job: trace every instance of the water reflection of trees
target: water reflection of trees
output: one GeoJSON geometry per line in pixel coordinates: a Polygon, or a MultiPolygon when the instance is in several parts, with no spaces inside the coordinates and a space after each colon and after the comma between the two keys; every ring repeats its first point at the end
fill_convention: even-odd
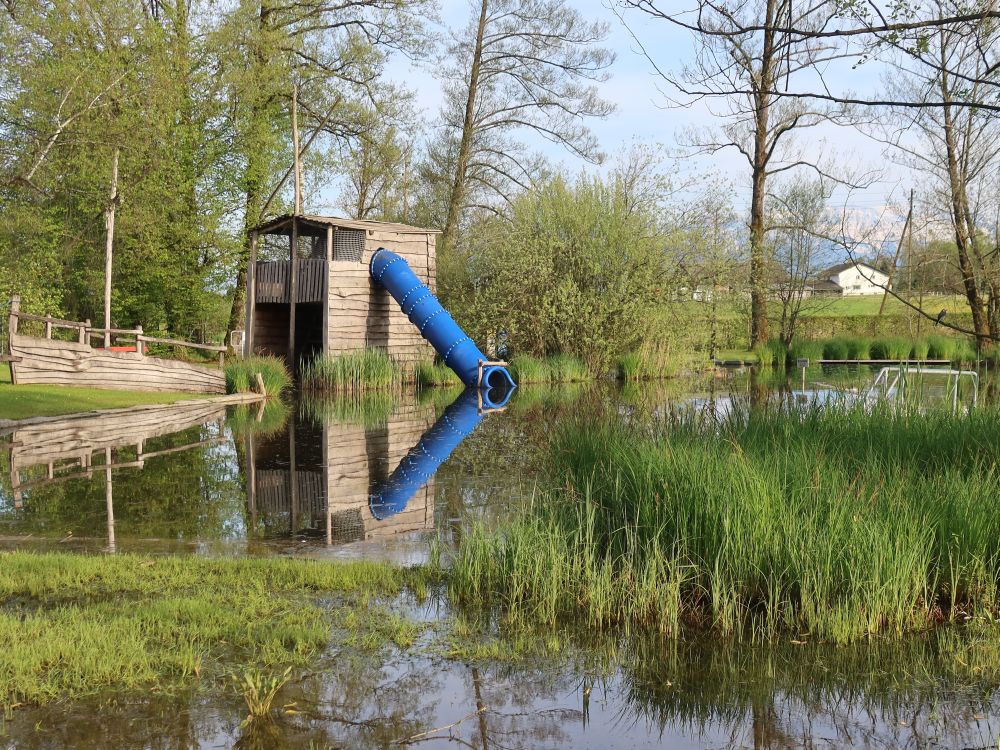
{"type": "Polygon", "coordinates": [[[728,744],[741,747],[778,748],[810,746],[821,740],[839,746],[927,746],[932,740],[951,747],[979,747],[996,742],[998,725],[984,718],[998,712],[996,685],[959,677],[945,678],[952,666],[940,656],[937,639],[927,637],[885,642],[868,642],[849,647],[801,644],[728,645],[713,641],[638,642],[629,646],[630,657],[621,672],[622,701],[618,720],[623,727],[640,725],[658,734],[683,732],[702,737],[724,738],[728,744]]]}

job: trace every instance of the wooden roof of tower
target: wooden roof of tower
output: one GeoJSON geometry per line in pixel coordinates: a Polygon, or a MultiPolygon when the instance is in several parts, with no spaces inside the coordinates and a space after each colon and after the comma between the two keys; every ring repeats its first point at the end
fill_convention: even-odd
{"type": "Polygon", "coordinates": [[[399,223],[368,220],[359,220],[335,217],[301,214],[297,216],[290,214],[285,214],[257,226],[249,231],[265,234],[289,234],[291,230],[291,223],[293,218],[297,218],[301,229],[302,225],[310,225],[324,229],[328,226],[346,229],[391,232],[401,234],[440,234],[441,230],[421,228],[399,223]]]}

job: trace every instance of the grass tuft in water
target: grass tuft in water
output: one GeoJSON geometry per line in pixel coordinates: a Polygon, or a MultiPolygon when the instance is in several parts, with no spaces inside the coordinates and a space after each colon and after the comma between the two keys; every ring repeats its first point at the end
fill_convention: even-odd
{"type": "Polygon", "coordinates": [[[300,372],[300,380],[303,391],[312,392],[346,392],[373,389],[387,389],[398,387],[402,382],[402,372],[398,364],[383,350],[369,348],[361,351],[334,356],[318,356],[303,365],[300,372]]]}
{"type": "Polygon", "coordinates": [[[230,358],[225,365],[225,373],[228,393],[246,393],[257,392],[256,373],[261,374],[268,395],[278,395],[291,385],[291,377],[284,363],[280,358],[273,356],[253,356],[245,358],[230,358]]]}
{"type": "Polygon", "coordinates": [[[588,381],[593,379],[593,375],[583,361],[569,355],[557,354],[544,358],[540,358],[528,355],[517,355],[510,361],[509,370],[517,385],[548,383],[571,383],[588,381]]]}
{"type": "Polygon", "coordinates": [[[462,386],[462,382],[452,369],[442,363],[432,362],[419,362],[415,368],[414,375],[417,386],[421,388],[462,386]]]}
{"type": "Polygon", "coordinates": [[[237,690],[243,697],[249,713],[240,726],[245,728],[258,721],[270,721],[272,717],[272,705],[279,691],[289,682],[292,668],[288,666],[279,677],[268,671],[255,668],[247,669],[238,676],[234,675],[232,679],[237,690]]]}

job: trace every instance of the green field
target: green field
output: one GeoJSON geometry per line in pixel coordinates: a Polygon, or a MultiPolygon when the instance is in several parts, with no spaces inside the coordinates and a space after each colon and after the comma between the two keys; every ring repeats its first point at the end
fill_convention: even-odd
{"type": "Polygon", "coordinates": [[[42,385],[11,385],[9,365],[1,365],[0,370],[0,419],[22,419],[41,416],[54,416],[107,408],[122,408],[143,405],[170,403],[180,400],[199,398],[198,394],[180,393],[134,392],[42,385]]]}
{"type": "MultiPolygon", "coordinates": [[[[882,295],[824,298],[812,298],[804,300],[800,314],[804,318],[873,317],[878,315],[882,300],[882,295]]],[[[922,308],[927,314],[935,317],[943,308],[952,314],[966,314],[969,310],[967,301],[962,295],[933,295],[924,298],[922,308]]],[[[728,319],[746,317],[748,313],[748,303],[735,303],[729,300],[719,302],[715,313],[721,318],[728,319]]],[[[917,313],[895,298],[891,297],[886,299],[883,316],[917,315],[917,313]]],[[[768,315],[774,320],[780,317],[781,309],[780,304],[771,301],[768,315]]],[[[694,310],[703,314],[710,308],[705,302],[690,302],[685,304],[692,305],[694,310]]],[[[913,299],[913,304],[918,306],[919,300],[913,299]]]]}

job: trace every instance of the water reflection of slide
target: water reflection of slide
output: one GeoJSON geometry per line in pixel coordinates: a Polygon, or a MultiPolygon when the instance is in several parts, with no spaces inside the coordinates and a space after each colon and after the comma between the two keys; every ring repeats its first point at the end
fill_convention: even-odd
{"type": "Polygon", "coordinates": [[[478,425],[486,413],[503,409],[513,393],[509,390],[500,403],[490,407],[483,407],[481,395],[474,388],[467,388],[445,411],[432,427],[426,431],[419,441],[402,459],[392,475],[371,494],[369,504],[372,515],[380,521],[402,512],[412,496],[433,477],[440,466],[458,446],[478,425]]]}

